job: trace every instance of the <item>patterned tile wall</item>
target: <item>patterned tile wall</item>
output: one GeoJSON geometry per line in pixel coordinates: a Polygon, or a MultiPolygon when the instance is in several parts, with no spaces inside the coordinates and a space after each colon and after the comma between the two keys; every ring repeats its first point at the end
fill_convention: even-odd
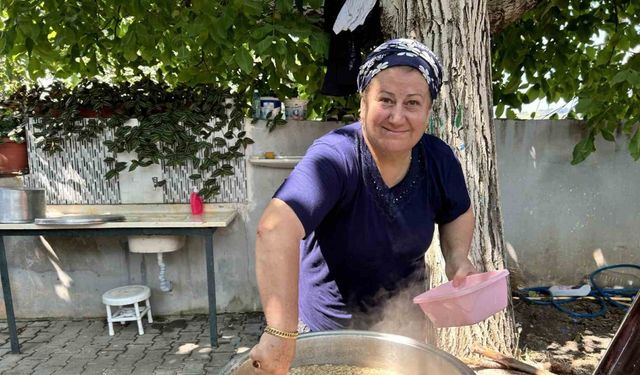
{"type": "Polygon", "coordinates": [[[117,178],[107,181],[103,177],[110,168],[102,160],[108,156],[108,150],[101,144],[105,139],[113,139],[113,133],[106,129],[102,138],[89,141],[78,142],[76,136],[64,141],[63,146],[64,151],[53,154],[47,153],[37,148],[33,134],[34,119],[31,119],[27,128],[30,173],[24,177],[24,182],[27,187],[46,189],[47,203],[52,204],[118,204],[120,200],[117,178]]]}
{"type": "MultiPolygon", "coordinates": [[[[113,132],[107,128],[97,140],[78,142],[73,137],[63,143],[64,151],[50,155],[37,148],[33,134],[33,121],[38,121],[32,119],[27,127],[30,173],[24,177],[25,186],[33,188],[43,188],[47,191],[47,204],[121,204],[119,182],[117,177],[108,181],[103,177],[110,168],[103,160],[108,156],[112,156],[103,145],[103,141],[113,139],[113,132]]],[[[189,165],[177,167],[162,166],[162,179],[166,180],[163,196],[163,203],[188,203],[190,194],[194,187],[201,188],[202,182],[195,183],[187,177],[197,172],[189,165]]],[[[231,162],[236,174],[218,179],[221,187],[220,194],[207,200],[210,203],[243,203],[246,199],[246,167],[244,157],[231,162]]],[[[222,134],[211,134],[211,139],[222,134]]]]}
{"type": "MultiPolygon", "coordinates": [[[[164,203],[188,203],[190,194],[194,187],[201,188],[203,184],[201,180],[196,183],[189,179],[189,176],[199,172],[193,168],[190,161],[187,165],[178,167],[163,166],[163,177],[167,182],[165,186],[164,203]]],[[[234,167],[235,175],[218,178],[218,182],[220,186],[220,194],[207,200],[210,203],[243,203],[246,199],[246,167],[245,158],[240,158],[229,163],[234,167]]],[[[212,133],[208,140],[212,143],[215,137],[222,137],[223,132],[212,133]]],[[[200,158],[205,157],[202,151],[198,155],[200,158]]],[[[215,146],[213,150],[222,151],[222,148],[217,148],[215,146]]],[[[208,125],[214,126],[212,122],[208,125]]]]}

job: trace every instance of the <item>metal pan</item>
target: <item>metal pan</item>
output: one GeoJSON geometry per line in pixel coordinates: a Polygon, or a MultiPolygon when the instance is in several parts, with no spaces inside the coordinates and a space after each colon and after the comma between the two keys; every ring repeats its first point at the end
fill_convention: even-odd
{"type": "Polygon", "coordinates": [[[83,225],[100,224],[108,222],[123,221],[125,220],[125,216],[112,214],[100,214],[96,215],[66,215],[55,217],[35,218],[35,224],[42,225],[83,225]]]}

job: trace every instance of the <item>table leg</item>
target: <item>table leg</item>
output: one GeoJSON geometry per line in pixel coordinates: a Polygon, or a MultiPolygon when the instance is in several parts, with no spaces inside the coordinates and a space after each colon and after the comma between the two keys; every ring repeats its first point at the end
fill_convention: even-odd
{"type": "Polygon", "coordinates": [[[0,278],[2,285],[5,308],[10,338],[11,352],[15,354],[20,353],[20,350],[14,313],[11,292],[8,270],[7,260],[5,250],[3,236],[0,236],[0,278]]]}
{"type": "Polygon", "coordinates": [[[204,236],[205,242],[206,265],[209,313],[210,336],[211,346],[218,347],[217,330],[216,303],[215,286],[214,252],[213,249],[213,232],[210,232],[204,236]]]}

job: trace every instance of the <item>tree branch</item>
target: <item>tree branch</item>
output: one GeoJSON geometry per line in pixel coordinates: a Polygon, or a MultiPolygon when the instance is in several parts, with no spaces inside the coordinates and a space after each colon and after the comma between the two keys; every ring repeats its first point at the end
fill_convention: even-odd
{"type": "Polygon", "coordinates": [[[487,9],[490,19],[491,34],[497,34],[509,25],[517,20],[526,12],[532,9],[542,1],[540,0],[488,0],[487,9]]]}

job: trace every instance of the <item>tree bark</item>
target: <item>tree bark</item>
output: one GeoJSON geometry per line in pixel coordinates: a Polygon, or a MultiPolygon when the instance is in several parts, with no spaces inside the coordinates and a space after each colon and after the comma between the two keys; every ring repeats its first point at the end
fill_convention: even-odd
{"type": "MultiPolygon", "coordinates": [[[[444,69],[444,83],[440,95],[434,104],[428,132],[435,134],[452,146],[463,167],[476,219],[476,226],[470,257],[480,271],[506,268],[504,255],[502,216],[500,211],[496,165],[491,86],[490,32],[486,0],[461,0],[457,1],[439,0],[382,0],[382,29],[387,37],[410,37],[421,41],[431,48],[441,59],[444,69]]],[[[513,355],[516,347],[516,334],[512,307],[510,303],[506,310],[485,321],[473,326],[439,330],[437,345],[455,355],[464,356],[470,355],[474,345],[488,347],[503,353],[513,355]]],[[[439,248],[428,250],[428,265],[431,270],[430,286],[438,285],[447,280],[444,274],[444,262],[439,248]]],[[[435,240],[432,247],[439,246],[435,240]]]]}
{"type": "MultiPolygon", "coordinates": [[[[526,12],[532,9],[539,4],[543,0],[487,0],[486,5],[489,18],[490,28],[491,34],[497,34],[510,24],[516,21],[526,12]]],[[[380,4],[383,9],[383,25],[385,24],[384,17],[386,16],[396,20],[403,7],[403,2],[395,0],[381,0],[380,4]]],[[[391,21],[388,18],[387,22],[391,21]]]]}
{"type": "Polygon", "coordinates": [[[540,0],[487,0],[487,7],[489,16],[491,33],[495,34],[501,31],[507,26],[518,19],[527,11],[533,8],[542,1],[540,0]]]}

